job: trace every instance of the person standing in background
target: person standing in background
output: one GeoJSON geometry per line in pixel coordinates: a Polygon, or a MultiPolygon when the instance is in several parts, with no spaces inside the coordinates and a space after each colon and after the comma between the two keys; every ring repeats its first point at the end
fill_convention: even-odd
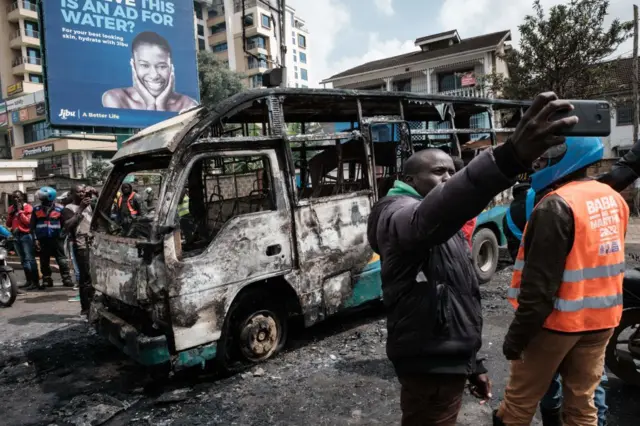
{"type": "Polygon", "coordinates": [[[93,290],[91,282],[89,256],[89,239],[90,225],[92,217],[92,199],[95,194],[95,190],[88,191],[84,185],[78,185],[71,189],[72,202],[65,207],[62,214],[64,219],[64,229],[68,233],[72,243],[72,249],[77,261],[79,276],[79,285],[81,309],[81,315],[88,316],[91,302],[93,295],[93,290]]]}
{"type": "MultiPolygon", "coordinates": [[[[56,202],[57,191],[50,187],[42,187],[37,193],[37,197],[42,203],[34,208],[31,220],[31,231],[34,235],[36,239],[36,249],[40,249],[40,266],[43,278],[42,279],[47,286],[52,287],[53,285],[52,273],[50,265],[51,257],[54,257],[59,268],[62,282],[65,287],[73,287],[73,281],[71,277],[68,262],[64,249],[64,243],[62,236],[63,219],[62,214],[63,206],[56,202]]],[[[45,287],[41,286],[38,288],[42,289],[45,287]]]]}
{"type": "Polygon", "coordinates": [[[33,210],[32,206],[26,202],[26,198],[24,192],[17,190],[12,195],[12,203],[9,209],[6,225],[12,233],[15,239],[14,247],[21,260],[21,262],[25,275],[26,281],[23,287],[28,290],[40,288],[38,267],[35,258],[35,251],[34,240],[30,230],[30,226],[33,210]]]}

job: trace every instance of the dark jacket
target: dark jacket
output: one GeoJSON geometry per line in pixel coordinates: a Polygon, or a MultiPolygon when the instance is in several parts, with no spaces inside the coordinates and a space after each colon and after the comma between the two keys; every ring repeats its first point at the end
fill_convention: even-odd
{"type": "MultiPolygon", "coordinates": [[[[574,225],[573,212],[567,203],[558,196],[553,195],[539,202],[541,198],[557,187],[553,187],[536,195],[536,208],[532,214],[527,225],[523,208],[514,209],[512,217],[516,225],[523,231],[525,224],[528,228],[524,240],[524,251],[528,273],[522,275],[521,289],[518,299],[519,307],[505,339],[505,346],[515,353],[521,353],[526,347],[531,339],[542,327],[546,319],[553,309],[553,299],[562,281],[566,257],[572,249],[574,238],[574,225]]],[[[601,182],[609,185],[617,191],[621,191],[635,181],[640,174],[640,142],[628,153],[615,164],[610,172],[597,178],[601,182]]],[[[509,232],[508,237],[514,238],[506,227],[504,232],[509,232]]],[[[524,201],[514,201],[523,205],[524,201]]]]}
{"type": "Polygon", "coordinates": [[[516,175],[526,170],[519,165],[510,142],[492,151],[488,150],[471,161],[466,168],[435,188],[422,200],[415,196],[403,195],[387,196],[374,205],[368,221],[368,239],[373,249],[380,254],[383,298],[387,313],[387,326],[388,330],[387,353],[399,376],[418,373],[471,374],[485,371],[481,365],[477,365],[476,356],[481,346],[482,319],[479,286],[471,261],[469,245],[460,229],[467,221],[480,213],[495,195],[511,186],[516,175]]]}

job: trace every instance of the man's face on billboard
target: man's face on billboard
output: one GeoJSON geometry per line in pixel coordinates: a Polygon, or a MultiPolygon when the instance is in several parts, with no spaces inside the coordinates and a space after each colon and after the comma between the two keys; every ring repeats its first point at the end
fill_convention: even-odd
{"type": "Polygon", "coordinates": [[[161,94],[169,82],[171,73],[171,58],[168,52],[157,45],[145,44],[140,44],[134,52],[134,58],[135,70],[138,77],[150,94],[156,97],[161,94]]]}

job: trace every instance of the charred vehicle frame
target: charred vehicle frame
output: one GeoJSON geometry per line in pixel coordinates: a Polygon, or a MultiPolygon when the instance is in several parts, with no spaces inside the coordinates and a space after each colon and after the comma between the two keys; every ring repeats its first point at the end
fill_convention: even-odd
{"type": "Polygon", "coordinates": [[[500,136],[512,132],[528,103],[521,102],[402,93],[319,89],[268,89],[243,92],[212,107],[195,109],[144,130],[127,141],[112,160],[114,167],[98,201],[92,224],[93,243],[91,249],[92,279],[97,292],[91,315],[101,333],[136,360],[145,365],[169,364],[176,369],[197,365],[215,359],[230,367],[264,361],[279,351],[286,342],[289,322],[296,317],[308,327],[338,312],[381,298],[379,260],[366,241],[366,222],[372,204],[389,189],[406,159],[416,150],[432,146],[442,147],[454,155],[473,156],[476,148],[466,151],[465,147],[484,143],[471,135],[485,134],[484,146],[496,145],[500,136]],[[158,169],[162,175],[156,207],[149,216],[137,219],[140,234],[120,234],[109,214],[115,195],[125,177],[158,169]],[[489,123],[502,122],[500,128],[470,128],[471,116],[488,113],[489,123]],[[189,193],[190,231],[186,230],[176,211],[189,193]],[[337,123],[347,130],[336,132],[337,123]]]}

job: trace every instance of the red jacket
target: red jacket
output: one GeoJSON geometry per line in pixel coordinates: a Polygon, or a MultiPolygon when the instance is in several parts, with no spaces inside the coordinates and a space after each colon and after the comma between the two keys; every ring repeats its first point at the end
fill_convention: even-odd
{"type": "Polygon", "coordinates": [[[473,218],[463,225],[462,230],[462,231],[469,242],[469,245],[472,246],[472,241],[473,231],[475,228],[477,220],[477,218],[473,218]]]}
{"type": "Polygon", "coordinates": [[[30,225],[31,217],[33,210],[32,205],[25,203],[22,210],[18,212],[15,212],[15,208],[13,204],[9,207],[7,220],[6,225],[13,233],[16,229],[23,233],[30,233],[30,225]]]}

